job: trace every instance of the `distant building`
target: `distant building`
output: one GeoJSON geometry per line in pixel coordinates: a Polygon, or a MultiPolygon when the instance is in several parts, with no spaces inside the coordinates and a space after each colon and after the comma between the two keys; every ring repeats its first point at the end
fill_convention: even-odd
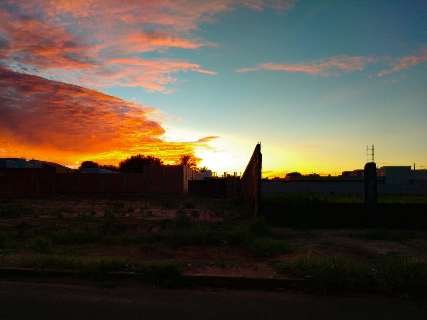
{"type": "Polygon", "coordinates": [[[427,181],[427,169],[423,169],[419,170],[413,170],[412,173],[412,179],[414,182],[423,181],[427,181]]]}
{"type": "Polygon", "coordinates": [[[384,166],[378,169],[378,176],[380,177],[384,177],[384,180],[385,184],[409,184],[412,178],[412,175],[411,166],[384,166]]]}
{"type": "Polygon", "coordinates": [[[301,173],[297,172],[290,172],[292,173],[287,173],[285,177],[285,180],[288,181],[298,180],[302,178],[303,177],[301,173]]]}
{"type": "Polygon", "coordinates": [[[37,161],[41,164],[42,168],[45,168],[54,169],[56,173],[69,173],[74,171],[74,170],[65,166],[53,162],[41,161],[37,161]]]}
{"type": "Polygon", "coordinates": [[[56,163],[37,160],[31,160],[27,161],[26,159],[20,158],[0,158],[0,169],[30,169],[28,168],[35,169],[53,169],[57,173],[65,173],[73,171],[69,168],[56,163]]]}
{"type": "Polygon", "coordinates": [[[341,175],[343,177],[363,177],[364,175],[364,170],[362,169],[355,169],[357,170],[347,171],[343,171],[341,175]]]}
{"type": "Polygon", "coordinates": [[[79,171],[82,173],[88,173],[93,174],[91,173],[98,174],[118,174],[118,172],[102,168],[81,168],[79,171]]]}
{"type": "Polygon", "coordinates": [[[210,170],[206,170],[202,171],[192,170],[191,175],[191,180],[205,180],[213,177],[213,172],[210,170]]]}
{"type": "Polygon", "coordinates": [[[0,168],[3,169],[11,169],[24,168],[28,168],[30,167],[26,160],[21,158],[0,158],[0,168]]]}

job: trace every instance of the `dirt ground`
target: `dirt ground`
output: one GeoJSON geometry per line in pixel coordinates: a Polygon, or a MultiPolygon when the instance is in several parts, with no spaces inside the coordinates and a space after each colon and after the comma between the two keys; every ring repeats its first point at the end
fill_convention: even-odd
{"type": "Polygon", "coordinates": [[[177,261],[184,265],[184,274],[274,278],[281,277],[274,265],[279,262],[286,262],[306,255],[323,256],[343,256],[362,261],[389,255],[398,255],[416,257],[422,261],[427,261],[427,235],[425,231],[403,230],[342,229],[338,230],[312,229],[293,229],[268,226],[268,233],[256,233],[252,242],[256,243],[256,239],[272,238],[277,242],[264,244],[266,252],[279,243],[279,249],[263,255],[264,248],[246,244],[247,240],[236,242],[229,240],[240,236],[240,225],[248,226],[254,219],[239,218],[239,213],[234,204],[222,199],[203,199],[158,197],[141,199],[109,199],[67,198],[36,200],[0,200],[0,266],[6,266],[21,257],[37,255],[52,255],[75,256],[92,258],[101,257],[109,257],[125,259],[132,261],[177,261]],[[224,239],[216,235],[207,237],[211,229],[215,229],[217,233],[225,233],[224,239]],[[287,249],[280,248],[285,243],[287,249]]]}

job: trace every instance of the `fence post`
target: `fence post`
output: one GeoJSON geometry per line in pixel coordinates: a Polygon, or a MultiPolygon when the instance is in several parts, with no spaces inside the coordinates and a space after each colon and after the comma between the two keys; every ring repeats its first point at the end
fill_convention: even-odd
{"type": "Polygon", "coordinates": [[[371,207],[376,206],[377,202],[377,178],[376,163],[374,162],[370,162],[365,164],[364,171],[364,195],[365,205],[369,207],[371,207]]]}

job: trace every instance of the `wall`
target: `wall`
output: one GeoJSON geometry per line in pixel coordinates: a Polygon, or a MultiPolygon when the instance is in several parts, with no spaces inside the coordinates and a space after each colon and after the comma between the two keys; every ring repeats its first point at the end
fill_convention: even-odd
{"type": "Polygon", "coordinates": [[[209,197],[227,197],[227,190],[226,179],[222,178],[209,178],[211,179],[199,180],[189,180],[189,193],[193,195],[209,197]]]}
{"type": "MultiPolygon", "coordinates": [[[[297,181],[293,182],[275,181],[264,181],[262,184],[262,194],[277,193],[309,193],[332,194],[358,194],[363,195],[364,191],[364,187],[363,180],[357,181],[343,181],[297,181]]],[[[378,185],[378,194],[421,194],[419,195],[427,194],[427,183],[418,183],[398,185],[396,184],[386,184],[379,182],[378,185]]]]}
{"type": "Polygon", "coordinates": [[[0,196],[10,197],[21,196],[25,197],[42,196],[46,196],[55,193],[56,184],[55,183],[55,171],[50,169],[15,168],[17,169],[0,169],[0,196]]]}
{"type": "Polygon", "coordinates": [[[43,196],[69,194],[130,194],[153,193],[178,194],[186,193],[188,189],[188,182],[185,178],[189,175],[184,166],[164,166],[147,168],[144,173],[108,174],[96,174],[70,173],[56,174],[54,170],[36,169],[9,169],[0,171],[0,196],[20,197],[43,196]]]}

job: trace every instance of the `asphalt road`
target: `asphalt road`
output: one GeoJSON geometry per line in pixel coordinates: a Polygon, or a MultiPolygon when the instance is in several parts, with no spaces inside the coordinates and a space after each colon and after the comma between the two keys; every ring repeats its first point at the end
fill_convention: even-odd
{"type": "Polygon", "coordinates": [[[80,319],[186,319],[246,319],[343,319],[348,320],[359,319],[427,319],[427,304],[420,302],[368,295],[362,296],[323,296],[286,292],[267,292],[214,290],[170,290],[131,286],[116,288],[100,288],[90,284],[77,285],[63,284],[0,281],[0,320],[25,319],[53,319],[57,320],[80,319]]]}

